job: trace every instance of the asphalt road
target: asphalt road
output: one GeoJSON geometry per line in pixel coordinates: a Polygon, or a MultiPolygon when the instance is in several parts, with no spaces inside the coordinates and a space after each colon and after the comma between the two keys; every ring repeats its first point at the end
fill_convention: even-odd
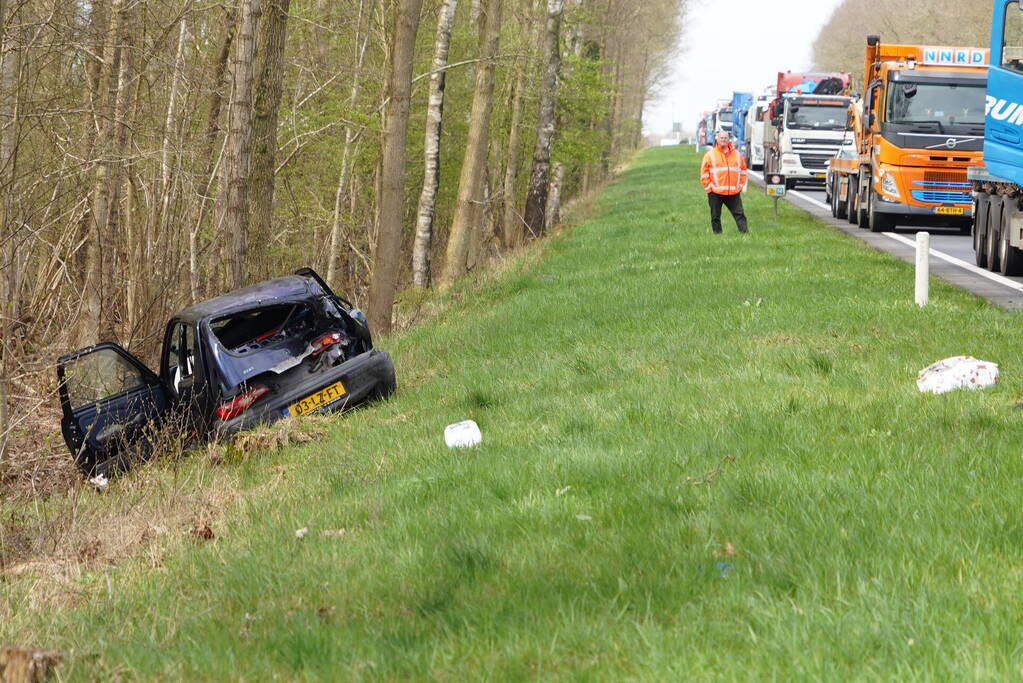
{"type": "MultiPolygon", "coordinates": [[[[873,233],[832,217],[823,188],[799,187],[786,193],[785,200],[819,218],[841,232],[863,241],[877,250],[891,254],[911,264],[915,264],[915,235],[918,230],[927,230],[930,234],[930,274],[986,299],[996,305],[1011,310],[1023,310],[1023,277],[1006,277],[975,266],[971,235],[960,235],[957,230],[938,228],[897,228],[894,232],[873,233]]],[[[751,171],[751,177],[757,185],[762,185],[762,175],[751,171]]]]}

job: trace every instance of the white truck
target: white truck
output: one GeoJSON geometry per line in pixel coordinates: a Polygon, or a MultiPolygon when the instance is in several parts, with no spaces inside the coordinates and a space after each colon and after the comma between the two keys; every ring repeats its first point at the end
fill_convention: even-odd
{"type": "Polygon", "coordinates": [[[827,171],[827,163],[841,148],[849,130],[848,113],[851,98],[837,95],[802,95],[794,93],[786,93],[774,101],[769,122],[765,124],[764,139],[764,168],[766,173],[779,173],[785,176],[788,189],[799,183],[824,184],[827,171]]]}
{"type": "Polygon", "coordinates": [[[749,160],[749,166],[755,170],[761,170],[764,165],[764,140],[766,112],[775,95],[773,89],[769,89],[755,97],[753,105],[747,113],[746,129],[749,131],[745,158],[749,160]]]}

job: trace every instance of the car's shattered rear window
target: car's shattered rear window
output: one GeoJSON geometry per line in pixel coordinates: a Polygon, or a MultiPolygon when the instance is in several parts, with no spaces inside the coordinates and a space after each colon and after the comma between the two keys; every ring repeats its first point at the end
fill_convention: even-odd
{"type": "Polygon", "coordinates": [[[313,331],[314,316],[308,305],[297,303],[259,308],[235,313],[212,320],[210,326],[214,334],[223,347],[235,354],[244,354],[268,347],[288,338],[304,337],[313,331]]]}
{"type": "Polygon", "coordinates": [[[281,372],[291,367],[307,353],[309,340],[316,331],[316,315],[309,305],[299,302],[253,308],[212,319],[208,325],[217,342],[212,351],[225,390],[229,391],[251,378],[268,371],[281,372]]]}

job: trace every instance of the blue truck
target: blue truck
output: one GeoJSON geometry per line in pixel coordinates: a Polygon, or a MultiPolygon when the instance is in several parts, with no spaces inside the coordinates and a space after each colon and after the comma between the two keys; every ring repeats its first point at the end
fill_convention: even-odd
{"type": "Polygon", "coordinates": [[[748,92],[734,92],[731,106],[733,123],[731,132],[734,140],[735,147],[740,151],[748,166],[750,165],[749,146],[750,128],[747,119],[748,113],[753,104],[753,94],[748,92]]]}
{"type": "Polygon", "coordinates": [[[991,59],[986,91],[983,151],[983,166],[970,167],[967,177],[972,188],[974,204],[973,246],[977,265],[1008,275],[1020,274],[1023,270],[1023,215],[1020,206],[1023,195],[1023,5],[1017,0],[994,0],[990,49],[991,59]]]}

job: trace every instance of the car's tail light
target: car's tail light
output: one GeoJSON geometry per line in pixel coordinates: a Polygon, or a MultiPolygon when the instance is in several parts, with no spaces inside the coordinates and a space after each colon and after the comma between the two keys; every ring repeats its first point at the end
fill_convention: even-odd
{"type": "Polygon", "coordinates": [[[338,332],[331,332],[320,337],[314,340],[311,344],[313,348],[312,355],[315,357],[331,346],[342,341],[342,335],[338,332]]]}
{"type": "Polygon", "coordinates": [[[239,415],[249,408],[255,401],[270,391],[266,386],[260,385],[256,385],[251,388],[219,406],[216,411],[217,416],[222,420],[229,420],[239,415]]]}

